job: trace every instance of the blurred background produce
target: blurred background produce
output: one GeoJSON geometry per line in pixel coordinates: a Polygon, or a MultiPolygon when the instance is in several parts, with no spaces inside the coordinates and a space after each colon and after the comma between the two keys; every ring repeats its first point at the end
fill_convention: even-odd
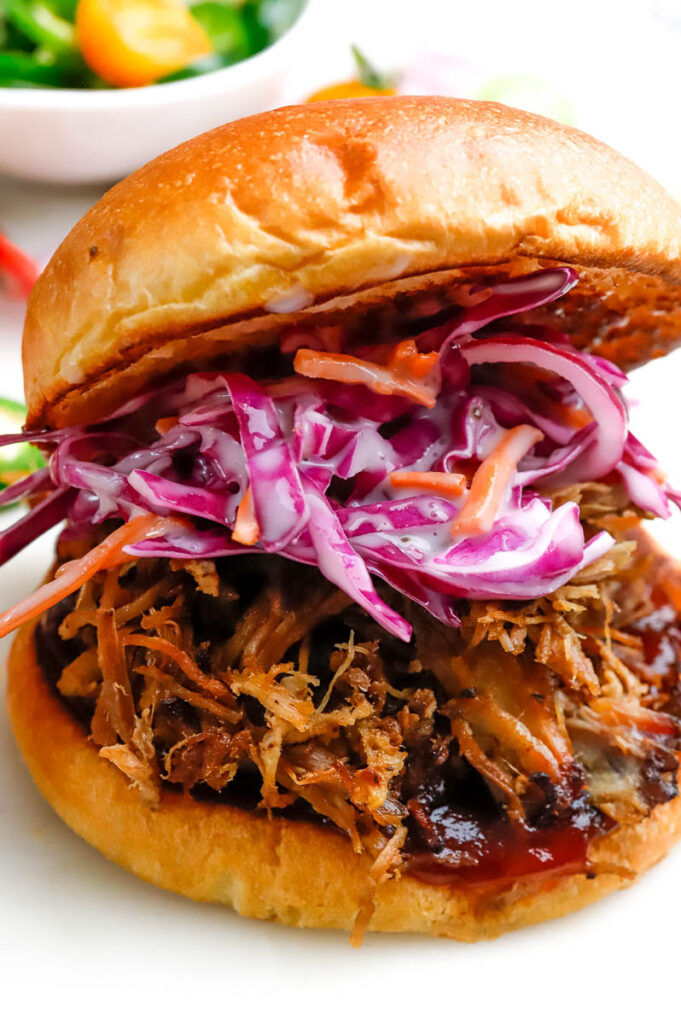
{"type": "MultiPolygon", "coordinates": [[[[0,448],[0,491],[24,477],[36,471],[44,466],[45,462],[38,449],[26,443],[0,448]]],[[[15,433],[21,429],[25,420],[26,410],[24,404],[0,397],[0,434],[6,434],[15,433]]]]}
{"type": "Polygon", "coordinates": [[[376,68],[355,43],[350,48],[355,64],[356,77],[340,82],[334,82],[314,91],[311,95],[305,97],[306,102],[316,102],[333,99],[356,98],[371,96],[394,95],[399,91],[401,77],[400,73],[381,71],[376,68]]]}
{"type": "Polygon", "coordinates": [[[8,298],[25,301],[39,273],[39,268],[29,255],[0,233],[0,289],[8,298]]]}
{"type": "Polygon", "coordinates": [[[0,87],[61,88],[78,89],[83,88],[134,87],[199,75],[235,64],[267,48],[291,26],[303,8],[303,0],[203,0],[190,5],[180,0],[0,0],[0,87]]]}

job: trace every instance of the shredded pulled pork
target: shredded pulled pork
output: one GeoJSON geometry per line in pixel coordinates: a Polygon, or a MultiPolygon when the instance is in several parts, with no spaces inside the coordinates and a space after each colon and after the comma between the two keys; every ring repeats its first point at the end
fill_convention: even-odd
{"type": "MultiPolygon", "coordinates": [[[[605,556],[548,597],[530,602],[461,602],[461,630],[451,630],[405,599],[404,613],[415,628],[410,645],[393,638],[315,571],[271,557],[201,561],[150,559],[131,561],[93,577],[72,597],[42,617],[38,649],[46,671],[73,712],[85,723],[101,755],[124,773],[149,805],[159,802],[163,785],[175,785],[196,796],[245,802],[267,813],[308,814],[347,833],[356,852],[368,854],[374,862],[353,937],[358,940],[371,917],[375,887],[424,854],[440,855],[447,834],[446,865],[474,871],[484,857],[481,847],[452,846],[452,820],[487,820],[491,813],[515,828],[572,828],[571,810],[588,804],[603,830],[648,814],[653,806],[676,796],[681,712],[679,598],[672,577],[653,565],[647,546],[624,534],[635,517],[617,488],[582,484],[577,490],[586,529],[594,532],[605,520],[619,541],[605,556]]],[[[564,869],[578,870],[574,857],[564,869]]]]}

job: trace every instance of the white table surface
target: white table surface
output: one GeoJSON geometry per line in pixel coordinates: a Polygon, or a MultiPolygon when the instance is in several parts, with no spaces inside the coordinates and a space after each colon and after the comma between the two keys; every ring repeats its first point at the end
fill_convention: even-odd
{"type": "MultiPolygon", "coordinates": [[[[203,1012],[222,1020],[390,1020],[435,1016],[439,1020],[589,1020],[607,1012],[622,1020],[654,1020],[663,1012],[678,1020],[677,915],[681,914],[681,852],[676,852],[631,890],[572,917],[473,948],[425,939],[369,936],[360,954],[350,950],[344,936],[296,931],[243,920],[220,908],[196,905],[152,888],[110,864],[68,831],[35,791],[19,758],[4,716],[0,712],[0,1006],[11,1011],[6,1020],[32,1021],[49,1011],[51,1019],[90,1020],[197,1020],[203,1012]]],[[[292,86],[292,97],[348,68],[347,41],[354,38],[384,63],[433,46],[467,54],[505,70],[531,61],[556,82],[575,78],[575,52],[579,55],[581,124],[590,119],[606,127],[610,137],[676,189],[676,136],[664,112],[645,109],[632,75],[672,87],[678,72],[679,35],[657,22],[625,21],[629,5],[583,4],[578,0],[561,11],[547,4],[478,4],[473,15],[453,3],[392,3],[368,0],[325,7],[326,40],[292,86]],[[625,51],[637,37],[646,53],[635,68],[625,51]]],[[[0,227],[43,263],[72,224],[97,198],[99,189],[48,189],[0,180],[0,227]]],[[[638,371],[631,390],[642,400],[634,412],[634,428],[681,484],[678,423],[681,355],[638,371]]],[[[34,587],[48,562],[51,539],[47,537],[0,571],[0,606],[5,607],[34,587]]],[[[22,307],[0,302],[0,393],[21,396],[19,345],[22,307]]],[[[681,516],[655,530],[667,546],[681,556],[681,516]]]]}

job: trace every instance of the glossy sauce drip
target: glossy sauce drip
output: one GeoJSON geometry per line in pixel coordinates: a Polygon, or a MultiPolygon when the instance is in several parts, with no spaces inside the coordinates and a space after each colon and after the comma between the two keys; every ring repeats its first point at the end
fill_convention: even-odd
{"type": "Polygon", "coordinates": [[[673,686],[678,676],[681,647],[681,631],[678,620],[678,612],[661,594],[654,592],[653,597],[656,601],[657,607],[652,613],[634,624],[628,631],[641,639],[645,663],[650,672],[660,677],[663,682],[673,686]]]}
{"type": "Polygon", "coordinates": [[[588,851],[590,841],[613,828],[613,823],[580,798],[558,822],[536,827],[496,815],[484,817],[472,812],[462,812],[447,806],[435,809],[430,815],[430,821],[441,844],[440,849],[410,852],[407,862],[408,873],[427,883],[436,885],[455,884],[463,885],[508,884],[520,878],[538,874],[568,874],[588,871],[589,864],[588,851]]]}

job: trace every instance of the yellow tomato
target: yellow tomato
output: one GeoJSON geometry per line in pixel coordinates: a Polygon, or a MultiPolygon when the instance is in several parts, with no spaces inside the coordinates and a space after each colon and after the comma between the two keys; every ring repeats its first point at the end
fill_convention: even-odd
{"type": "Polygon", "coordinates": [[[211,53],[211,42],[203,29],[180,0],[79,0],[76,11],[76,25],[79,45],[85,61],[100,77],[113,86],[130,87],[146,85],[211,53]]]}
{"type": "Polygon", "coordinates": [[[315,92],[307,98],[306,102],[315,102],[325,100],[344,98],[357,98],[361,97],[395,95],[395,88],[377,88],[364,84],[358,78],[325,87],[315,92]]]}

